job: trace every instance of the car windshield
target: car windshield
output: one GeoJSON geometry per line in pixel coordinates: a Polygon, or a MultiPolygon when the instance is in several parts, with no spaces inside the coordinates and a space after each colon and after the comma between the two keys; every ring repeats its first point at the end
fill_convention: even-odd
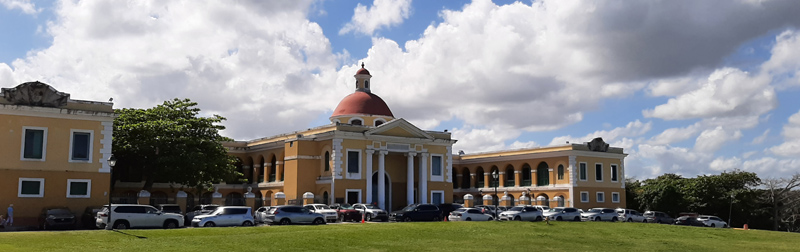
{"type": "Polygon", "coordinates": [[[351,205],[347,204],[343,205],[342,206],[341,204],[340,209],[353,209],[355,208],[351,205]]]}
{"type": "Polygon", "coordinates": [[[525,208],[521,207],[513,207],[507,210],[510,211],[516,211],[520,212],[525,208]]]}
{"type": "Polygon", "coordinates": [[[206,206],[202,208],[204,209],[202,210],[209,211],[214,210],[218,208],[218,206],[206,206]]]}
{"type": "Polygon", "coordinates": [[[559,212],[564,210],[564,208],[558,207],[557,208],[553,208],[548,211],[550,212],[559,212]]]}
{"type": "Polygon", "coordinates": [[[468,210],[465,208],[460,208],[453,211],[454,212],[464,212],[468,210]]]}
{"type": "Polygon", "coordinates": [[[46,212],[51,215],[67,215],[72,213],[67,209],[59,208],[61,209],[51,209],[46,212]]]}
{"type": "Polygon", "coordinates": [[[331,209],[327,206],[323,205],[316,205],[315,208],[318,209],[324,209],[322,210],[331,209]]]}
{"type": "Polygon", "coordinates": [[[365,205],[364,204],[365,208],[370,209],[380,209],[376,206],[372,205],[365,205]]]}
{"type": "Polygon", "coordinates": [[[223,210],[222,208],[217,208],[212,212],[208,214],[211,215],[221,214],[223,210]]]}
{"type": "Polygon", "coordinates": [[[602,208],[593,208],[588,211],[590,213],[600,213],[602,212],[602,208]]]}
{"type": "Polygon", "coordinates": [[[406,207],[402,210],[405,211],[413,211],[416,207],[416,205],[410,205],[406,207]]]}

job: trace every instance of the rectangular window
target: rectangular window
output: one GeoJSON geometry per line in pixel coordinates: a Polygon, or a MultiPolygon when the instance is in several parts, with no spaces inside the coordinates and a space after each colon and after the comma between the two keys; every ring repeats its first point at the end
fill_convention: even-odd
{"type": "Polygon", "coordinates": [[[583,192],[580,192],[580,196],[581,202],[589,202],[589,193],[585,191],[581,191],[583,192]]]}
{"type": "Polygon", "coordinates": [[[618,177],[617,166],[616,164],[612,164],[611,167],[611,180],[612,182],[616,182],[618,181],[618,177]]]}
{"type": "Polygon", "coordinates": [[[595,171],[596,177],[596,181],[601,182],[603,181],[603,172],[602,174],[603,169],[602,164],[599,163],[595,165],[596,167],[596,173],[595,171]]]}
{"type": "Polygon", "coordinates": [[[620,194],[617,192],[612,192],[612,202],[615,203],[619,203],[620,201],[620,194]]]}
{"type": "Polygon", "coordinates": [[[67,198],[89,198],[91,190],[91,180],[87,179],[67,179],[67,198]]]}
{"type": "Polygon", "coordinates": [[[347,203],[353,205],[351,204],[361,203],[361,190],[359,189],[346,189],[346,201],[347,203]]]}
{"type": "Polygon", "coordinates": [[[47,128],[35,127],[23,127],[24,133],[23,132],[22,151],[22,160],[45,160],[46,152],[46,144],[47,128]]]}
{"type": "Polygon", "coordinates": [[[78,130],[72,130],[71,142],[70,157],[70,161],[91,161],[92,137],[92,131],[78,130]]]}
{"type": "Polygon", "coordinates": [[[596,195],[597,198],[597,202],[603,202],[605,201],[604,196],[604,192],[597,192],[596,195]]]}
{"type": "Polygon", "coordinates": [[[580,168],[579,174],[580,172],[580,178],[578,178],[582,181],[586,181],[587,179],[587,164],[585,163],[580,163],[580,168]]]}
{"type": "Polygon", "coordinates": [[[431,156],[431,175],[434,176],[442,176],[442,157],[440,156],[431,156]]]}
{"type": "Polygon", "coordinates": [[[348,160],[347,169],[347,173],[359,173],[360,163],[360,152],[356,151],[348,151],[347,160],[348,160]]]}
{"type": "Polygon", "coordinates": [[[19,178],[18,197],[43,197],[44,191],[44,178],[19,178]]]}
{"type": "Polygon", "coordinates": [[[431,194],[431,204],[440,204],[444,203],[444,192],[442,191],[432,191],[431,194]]]}

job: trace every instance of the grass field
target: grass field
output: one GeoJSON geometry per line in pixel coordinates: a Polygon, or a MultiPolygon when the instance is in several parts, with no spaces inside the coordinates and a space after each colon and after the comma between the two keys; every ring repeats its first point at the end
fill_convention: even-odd
{"type": "Polygon", "coordinates": [[[634,223],[584,223],[558,222],[548,225],[542,222],[433,222],[427,223],[348,224],[344,225],[300,226],[272,226],[225,228],[192,228],[169,230],[127,230],[119,232],[101,230],[40,232],[0,232],[0,251],[131,251],[150,252],[173,251],[392,251],[727,251],[800,251],[800,234],[768,231],[720,229],[634,223]]]}

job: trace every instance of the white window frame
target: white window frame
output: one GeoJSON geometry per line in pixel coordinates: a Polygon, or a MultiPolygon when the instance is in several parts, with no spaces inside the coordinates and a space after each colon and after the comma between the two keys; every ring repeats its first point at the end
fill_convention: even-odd
{"type": "Polygon", "coordinates": [[[71,128],[70,133],[69,154],[68,158],[70,163],[92,163],[93,157],[93,144],[94,130],[72,129],[71,128]],[[89,135],[89,144],[88,142],[89,149],[88,156],[88,160],[73,160],[73,150],[74,134],[77,133],[88,133],[89,135]]]}
{"type": "Polygon", "coordinates": [[[376,127],[379,125],[375,125],[378,123],[376,122],[382,122],[381,126],[382,125],[388,123],[382,118],[377,118],[373,120],[373,122],[372,126],[376,127]]]}
{"type": "Polygon", "coordinates": [[[594,166],[595,174],[595,181],[598,182],[603,182],[604,180],[603,169],[604,171],[603,164],[604,163],[595,163],[595,168],[594,166]],[[600,165],[600,171],[598,174],[597,170],[597,165],[600,165]],[[599,181],[597,178],[597,174],[601,175],[599,181]]]}
{"type": "Polygon", "coordinates": [[[445,170],[444,161],[445,163],[444,156],[440,154],[431,154],[429,158],[431,159],[429,161],[430,165],[429,174],[431,178],[431,181],[435,181],[439,182],[444,181],[445,170]],[[442,175],[433,175],[433,157],[436,156],[440,158],[440,167],[441,169],[440,174],[442,175]]]}
{"type": "Polygon", "coordinates": [[[579,164],[578,171],[579,175],[578,177],[579,181],[587,181],[588,179],[588,164],[585,162],[580,162],[579,164]],[[582,179],[580,175],[582,174],[585,175],[585,179],[582,179]],[[585,168],[584,169],[582,172],[581,168],[585,168]],[[580,166],[583,165],[583,167],[580,166]]]}
{"type": "Polygon", "coordinates": [[[581,202],[586,203],[590,202],[590,197],[589,197],[590,195],[588,191],[581,191],[580,194],[580,198],[581,202]],[[586,195],[586,200],[584,200],[583,195],[586,195]]]}
{"type": "Polygon", "coordinates": [[[431,190],[430,193],[430,204],[434,204],[435,205],[444,203],[445,199],[445,192],[442,190],[431,190]],[[436,193],[440,193],[442,197],[441,198],[442,202],[435,202],[431,201],[435,198],[432,196],[436,193]]]}
{"type": "Polygon", "coordinates": [[[618,183],[619,181],[618,167],[620,167],[616,164],[610,164],[610,181],[614,183],[618,183]],[[617,174],[617,178],[618,179],[614,180],[614,173],[616,172],[617,174]]]}
{"type": "Polygon", "coordinates": [[[348,124],[353,124],[351,123],[355,120],[360,120],[361,122],[361,126],[365,126],[366,123],[364,119],[360,117],[353,117],[348,120],[348,124]]]}
{"type": "Polygon", "coordinates": [[[46,161],[47,140],[48,136],[48,128],[46,127],[22,126],[22,131],[21,137],[20,160],[23,161],[39,161],[43,162],[46,161]],[[42,159],[24,158],[25,144],[25,137],[27,129],[39,130],[43,130],[42,154],[42,159]]]}
{"type": "Polygon", "coordinates": [[[605,196],[604,192],[596,192],[596,202],[600,203],[604,203],[605,201],[605,196]]]}
{"type": "Polygon", "coordinates": [[[352,192],[357,192],[358,194],[358,198],[357,202],[360,203],[362,203],[362,189],[346,189],[345,194],[345,202],[349,202],[349,193],[352,192]]]}
{"type": "Polygon", "coordinates": [[[612,195],[612,203],[619,203],[620,201],[620,193],[618,192],[613,192],[611,193],[612,195]],[[614,199],[615,195],[617,199],[615,201],[614,199]]]}
{"type": "Polygon", "coordinates": [[[91,192],[91,179],[67,179],[67,188],[66,197],[69,198],[90,198],[91,192]],[[80,183],[84,182],[87,183],[87,194],[85,195],[71,195],[71,185],[73,182],[80,183]]]}
{"type": "Polygon", "coordinates": [[[346,162],[344,172],[345,170],[346,178],[349,179],[361,179],[363,158],[362,151],[361,149],[346,149],[346,162]],[[352,152],[358,152],[358,172],[356,173],[349,173],[348,169],[350,160],[349,159],[349,153],[352,152]]]}
{"type": "Polygon", "coordinates": [[[18,197],[23,198],[42,198],[44,195],[44,187],[45,179],[43,178],[27,178],[21,177],[19,178],[18,187],[18,197]],[[40,184],[39,190],[39,194],[37,195],[27,194],[23,194],[21,193],[22,189],[22,182],[25,181],[38,181],[40,184]]]}

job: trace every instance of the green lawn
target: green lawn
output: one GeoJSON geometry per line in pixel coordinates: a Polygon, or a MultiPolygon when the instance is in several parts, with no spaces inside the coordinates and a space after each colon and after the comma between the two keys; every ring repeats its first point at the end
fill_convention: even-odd
{"type": "Polygon", "coordinates": [[[126,230],[121,233],[103,230],[81,231],[29,232],[0,232],[0,251],[128,251],[151,252],[174,251],[365,251],[581,251],[800,251],[800,234],[792,233],[751,230],[718,229],[635,223],[555,222],[551,225],[540,222],[432,222],[424,223],[355,224],[311,226],[276,226],[221,228],[193,228],[170,230],[126,230]]]}

